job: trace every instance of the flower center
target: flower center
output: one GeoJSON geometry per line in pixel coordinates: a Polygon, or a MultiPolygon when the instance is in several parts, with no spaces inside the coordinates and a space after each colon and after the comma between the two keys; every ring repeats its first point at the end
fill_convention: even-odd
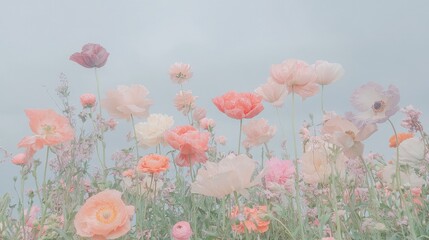
{"type": "Polygon", "coordinates": [[[110,206],[104,206],[99,209],[96,214],[96,217],[99,222],[106,224],[108,224],[114,221],[116,217],[116,213],[115,209],[110,206]]]}
{"type": "Polygon", "coordinates": [[[45,135],[49,135],[55,133],[56,129],[56,127],[55,126],[47,125],[43,125],[42,127],[42,131],[43,131],[45,135]]]}
{"type": "Polygon", "coordinates": [[[186,74],[184,74],[180,72],[176,75],[176,78],[181,79],[182,78],[186,78],[186,74]]]}
{"type": "Polygon", "coordinates": [[[349,135],[354,141],[356,136],[355,133],[353,131],[349,130],[345,131],[345,134],[349,135]]]}
{"type": "Polygon", "coordinates": [[[373,106],[372,107],[373,111],[377,113],[380,112],[381,112],[385,109],[385,105],[386,105],[384,101],[381,100],[379,101],[374,102],[373,106]]]}

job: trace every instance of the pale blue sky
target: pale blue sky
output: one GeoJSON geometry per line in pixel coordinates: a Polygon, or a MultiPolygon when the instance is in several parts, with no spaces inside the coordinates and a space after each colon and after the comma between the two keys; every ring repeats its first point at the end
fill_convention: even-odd
{"type": "MultiPolygon", "coordinates": [[[[396,85],[401,91],[401,106],[412,104],[424,112],[424,120],[427,126],[429,109],[428,97],[429,53],[429,2],[425,1],[282,1],[235,1],[225,0],[211,1],[193,0],[171,1],[133,1],[93,0],[60,1],[56,0],[26,1],[1,0],[0,6],[0,146],[7,148],[13,153],[17,153],[16,144],[25,136],[31,134],[24,108],[57,108],[52,98],[57,99],[54,90],[58,84],[58,77],[61,72],[65,73],[70,83],[74,105],[79,106],[78,96],[83,93],[96,91],[93,71],[68,60],[69,56],[87,43],[101,43],[111,54],[107,64],[99,71],[102,93],[121,84],[144,84],[150,91],[154,103],[150,113],[166,113],[174,116],[177,124],[185,124],[187,120],[174,109],[172,100],[179,87],[171,83],[167,74],[169,66],[176,61],[192,64],[194,77],[184,86],[198,96],[197,104],[207,108],[209,116],[217,121],[217,133],[226,135],[230,142],[229,149],[235,150],[238,131],[238,122],[220,114],[211,102],[212,98],[230,90],[251,91],[265,82],[271,65],[289,58],[301,59],[310,63],[320,59],[341,63],[346,71],[345,77],[327,88],[325,101],[327,110],[334,110],[341,114],[350,110],[349,95],[359,86],[370,81],[374,81],[386,87],[390,84],[396,85]]],[[[372,150],[384,153],[388,159],[393,154],[387,147],[387,138],[391,135],[391,131],[385,123],[368,142],[366,151],[372,150]]],[[[298,124],[311,113],[320,118],[320,94],[297,104],[298,124]]],[[[12,176],[18,174],[19,168],[6,161],[0,165],[0,194],[12,191],[12,176]]],[[[118,131],[108,137],[108,148],[112,152],[128,146],[124,137],[131,124],[121,120],[118,131]]],[[[287,136],[291,140],[289,96],[283,112],[287,136]]],[[[274,110],[269,104],[265,104],[266,109],[259,117],[267,118],[272,123],[278,125],[274,110]]],[[[399,113],[393,119],[398,126],[403,115],[399,113]]],[[[273,149],[279,144],[271,143],[273,149]]]]}

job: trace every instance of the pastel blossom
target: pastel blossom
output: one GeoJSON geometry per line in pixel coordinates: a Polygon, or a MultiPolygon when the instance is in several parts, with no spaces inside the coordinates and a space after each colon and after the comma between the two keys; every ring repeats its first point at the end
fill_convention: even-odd
{"type": "Polygon", "coordinates": [[[147,98],[149,92],[145,86],[141,85],[121,86],[118,86],[116,90],[111,90],[107,92],[107,97],[102,100],[102,105],[108,112],[111,116],[117,118],[130,120],[131,116],[141,118],[148,116],[149,112],[149,108],[153,102],[147,98]]]}
{"type": "Polygon", "coordinates": [[[267,210],[267,206],[254,206],[253,208],[245,207],[241,210],[240,208],[236,206],[231,210],[231,214],[232,230],[238,233],[245,233],[245,231],[251,233],[251,232],[262,233],[266,232],[269,228],[270,220],[268,220],[267,210]]]}
{"type": "Polygon", "coordinates": [[[422,113],[421,111],[415,108],[411,105],[409,105],[401,109],[401,112],[405,113],[406,117],[406,118],[402,120],[401,125],[402,127],[407,128],[409,132],[414,132],[423,131],[423,126],[420,120],[420,117],[422,113]]]}
{"type": "Polygon", "coordinates": [[[25,153],[20,153],[16,155],[12,158],[12,163],[16,165],[25,165],[27,164],[29,159],[26,155],[25,153]]]}
{"type": "Polygon", "coordinates": [[[286,86],[283,84],[279,84],[272,79],[273,78],[269,78],[267,82],[256,89],[255,92],[262,97],[265,101],[270,103],[275,107],[282,107],[284,103],[284,101],[288,93],[286,86]]]}
{"type": "Polygon", "coordinates": [[[197,98],[197,97],[192,95],[192,91],[184,91],[180,90],[178,94],[177,93],[174,100],[174,104],[175,106],[178,111],[182,112],[182,114],[186,115],[190,112],[195,108],[195,102],[197,98]]]}
{"type": "Polygon", "coordinates": [[[316,62],[314,66],[316,74],[316,82],[320,85],[327,85],[336,81],[340,79],[344,74],[344,69],[341,64],[335,63],[330,63],[326,61],[322,61],[320,60],[316,62]]]}
{"type": "MultiPolygon", "coordinates": [[[[399,174],[400,178],[401,186],[405,186],[413,188],[416,187],[421,187],[425,184],[425,180],[419,176],[412,170],[405,172],[401,169],[399,174]]],[[[396,170],[396,165],[392,164],[387,164],[381,171],[381,177],[383,182],[389,185],[389,187],[393,187],[397,186],[396,181],[397,183],[396,170]]]]}
{"type": "Polygon", "coordinates": [[[191,67],[189,64],[179,63],[175,63],[170,67],[169,72],[169,74],[172,81],[176,83],[181,84],[185,82],[193,76],[193,74],[191,71],[191,67]]]}
{"type": "Polygon", "coordinates": [[[130,220],[134,214],[134,206],[126,205],[121,198],[121,193],[116,190],[107,189],[99,193],[88,198],[84,204],[77,213],[74,220],[74,225],[76,229],[76,234],[82,237],[90,237],[94,239],[116,239],[126,234],[131,228],[131,224],[130,220]]]}
{"type": "Polygon", "coordinates": [[[244,133],[246,137],[243,142],[243,145],[247,148],[253,147],[266,143],[275,135],[276,131],[276,127],[272,126],[269,125],[267,120],[263,119],[253,119],[243,126],[243,133],[244,133]]]}
{"type": "Polygon", "coordinates": [[[84,67],[89,68],[95,68],[93,67],[99,68],[105,65],[106,62],[108,58],[109,54],[101,45],[89,43],[90,44],[83,45],[81,53],[77,52],[70,56],[70,60],[71,60],[79,64],[84,67]]]}
{"type": "Polygon", "coordinates": [[[398,104],[400,99],[399,90],[391,84],[387,90],[383,90],[383,87],[375,83],[370,82],[362,86],[353,92],[351,99],[351,104],[359,111],[356,113],[348,113],[348,117],[358,124],[360,126],[369,123],[382,123],[386,121],[390,117],[396,113],[399,109],[398,104]]]}
{"type": "Polygon", "coordinates": [[[189,166],[197,162],[203,163],[207,161],[207,157],[205,153],[208,149],[208,143],[210,135],[208,132],[201,132],[189,125],[179,126],[171,130],[165,132],[164,137],[167,143],[173,148],[180,151],[179,155],[174,159],[178,166],[189,166]]]}
{"type": "Polygon", "coordinates": [[[95,105],[96,101],[96,97],[95,95],[90,93],[85,93],[87,94],[83,94],[80,96],[80,100],[82,107],[86,108],[87,107],[91,108],[92,107],[95,105]]]}
{"type": "Polygon", "coordinates": [[[219,136],[215,137],[215,139],[216,143],[221,145],[225,145],[227,141],[227,138],[224,136],[219,136]]]}
{"type": "Polygon", "coordinates": [[[322,133],[330,135],[329,142],[341,147],[345,155],[350,158],[361,156],[363,153],[364,146],[362,142],[370,136],[377,130],[377,126],[374,124],[368,124],[359,128],[354,124],[348,120],[339,116],[335,116],[323,123],[322,133]]]}
{"type": "MultiPolygon", "coordinates": [[[[414,168],[420,168],[418,167],[425,163],[425,156],[427,153],[424,142],[420,139],[415,137],[413,138],[409,138],[403,141],[399,144],[399,163],[404,165],[408,165],[414,168]]],[[[396,159],[396,155],[395,153],[395,157],[396,159]]]]}
{"type": "Polygon", "coordinates": [[[273,80],[279,84],[286,85],[289,93],[295,93],[299,95],[304,99],[311,96],[315,95],[319,91],[319,87],[316,82],[316,73],[313,67],[309,65],[305,62],[301,60],[289,59],[284,61],[280,64],[276,64],[272,65],[270,71],[270,75],[273,80]]]}
{"type": "Polygon", "coordinates": [[[172,236],[174,240],[189,240],[191,237],[193,233],[190,225],[189,222],[185,221],[180,221],[175,224],[172,229],[172,236]]]}
{"type": "Polygon", "coordinates": [[[264,108],[262,104],[262,97],[256,94],[252,93],[238,93],[234,91],[230,91],[225,94],[221,96],[217,97],[212,100],[215,105],[218,109],[220,111],[226,114],[227,116],[235,119],[252,118],[259,114],[264,108]]]}
{"type": "Polygon", "coordinates": [[[199,122],[201,119],[206,117],[206,109],[201,107],[196,107],[193,112],[192,117],[195,122],[199,122]]]}
{"type": "Polygon", "coordinates": [[[164,138],[164,133],[174,125],[173,117],[163,114],[152,114],[147,118],[146,122],[140,122],[135,125],[136,136],[140,147],[147,148],[154,147],[160,144],[166,145],[164,138]]]}
{"type": "Polygon", "coordinates": [[[208,118],[204,118],[199,121],[199,123],[201,128],[207,130],[214,128],[216,125],[216,121],[215,123],[214,119],[208,118]]]}
{"type": "Polygon", "coordinates": [[[252,180],[252,176],[256,168],[256,162],[243,154],[240,155],[230,154],[218,162],[208,162],[201,168],[198,171],[195,182],[191,183],[191,192],[194,193],[220,198],[232,193],[235,191],[242,194],[247,195],[246,189],[259,184],[263,174],[259,174],[256,178],[252,180]]]}
{"type": "Polygon", "coordinates": [[[74,132],[67,118],[58,114],[54,111],[50,109],[28,109],[24,111],[29,119],[29,124],[32,131],[35,135],[25,137],[18,143],[18,147],[26,148],[26,157],[30,159],[36,151],[41,149],[45,146],[53,146],[62,143],[68,142],[74,138],[74,132]]]}
{"type": "Polygon", "coordinates": [[[275,158],[271,158],[267,163],[267,168],[265,178],[265,183],[267,188],[272,190],[279,186],[289,191],[293,190],[294,179],[295,169],[293,162],[289,160],[283,160],[275,158]]]}
{"type": "Polygon", "coordinates": [[[399,133],[396,135],[392,135],[389,139],[389,147],[394,148],[398,147],[401,143],[407,139],[411,138],[415,135],[411,133],[399,133]]]}
{"type": "Polygon", "coordinates": [[[335,156],[329,156],[326,151],[322,148],[318,148],[304,153],[301,158],[302,166],[302,174],[304,182],[309,184],[324,183],[328,181],[330,176],[334,174],[341,176],[345,173],[345,163],[347,159],[343,154],[339,154],[333,159],[329,159],[335,156]],[[330,160],[334,168],[334,173],[332,170],[330,160]]]}
{"type": "Polygon", "coordinates": [[[150,154],[141,158],[136,168],[139,172],[149,173],[153,174],[155,173],[159,173],[168,170],[169,166],[169,158],[163,155],[157,154],[150,154]]]}

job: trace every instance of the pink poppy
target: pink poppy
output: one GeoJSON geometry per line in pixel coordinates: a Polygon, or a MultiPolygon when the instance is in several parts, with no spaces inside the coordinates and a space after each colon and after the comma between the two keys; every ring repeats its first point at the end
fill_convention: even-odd
{"type": "Polygon", "coordinates": [[[106,62],[108,58],[109,54],[101,45],[97,44],[93,44],[89,43],[91,44],[87,44],[82,47],[82,51],[79,53],[77,52],[70,56],[70,60],[71,60],[79,64],[84,67],[89,68],[95,68],[93,67],[99,68],[105,65],[106,62]]]}
{"type": "Polygon", "coordinates": [[[172,232],[172,236],[174,240],[189,240],[193,233],[190,225],[189,222],[185,221],[179,221],[181,222],[177,222],[173,227],[172,232]]]}
{"type": "Polygon", "coordinates": [[[208,132],[200,132],[196,129],[189,125],[184,126],[179,126],[171,130],[165,132],[164,138],[169,145],[175,149],[180,151],[179,155],[175,159],[178,166],[189,166],[197,162],[204,163],[207,159],[206,152],[208,148],[208,143],[210,135],[208,132]]]}
{"type": "Polygon", "coordinates": [[[304,99],[310,96],[316,95],[319,90],[319,87],[316,82],[316,73],[313,67],[309,65],[305,62],[300,60],[290,59],[286,60],[280,64],[276,64],[272,65],[270,72],[271,72],[271,78],[279,84],[286,85],[289,93],[293,92],[299,95],[304,99]]]}
{"type": "Polygon", "coordinates": [[[252,93],[238,93],[234,91],[230,91],[222,96],[217,97],[212,100],[213,102],[220,111],[224,113],[228,116],[235,119],[252,118],[259,114],[264,108],[261,102],[262,101],[262,97],[256,94],[252,93]]]}
{"type": "Polygon", "coordinates": [[[52,146],[72,140],[74,137],[74,132],[67,118],[58,114],[54,111],[50,109],[42,110],[32,109],[28,109],[24,111],[29,119],[29,124],[31,129],[35,135],[31,136],[27,136],[18,143],[18,147],[23,147],[27,149],[26,156],[27,158],[31,158],[37,150],[41,149],[45,146],[52,146]]]}
{"type": "Polygon", "coordinates": [[[74,220],[74,227],[75,225],[77,235],[84,237],[90,237],[94,239],[115,239],[125,235],[131,228],[131,224],[130,220],[134,214],[134,206],[125,205],[121,198],[121,193],[116,190],[107,189],[99,193],[88,198],[84,204],[77,213],[74,220]]]}
{"type": "Polygon", "coordinates": [[[84,108],[88,107],[90,108],[94,106],[96,102],[96,96],[94,94],[86,93],[87,94],[82,94],[80,97],[81,104],[84,108]]]}
{"type": "Polygon", "coordinates": [[[271,78],[269,78],[267,82],[256,89],[255,91],[258,95],[262,96],[264,100],[270,103],[275,107],[282,107],[284,103],[284,101],[288,93],[286,86],[283,84],[279,84],[276,82],[271,78]]]}
{"type": "Polygon", "coordinates": [[[152,101],[147,98],[149,91],[142,85],[132,85],[130,86],[118,86],[116,90],[112,90],[107,92],[107,97],[102,101],[102,105],[109,113],[112,117],[126,119],[128,120],[132,117],[130,116],[142,118],[148,116],[149,112],[149,108],[152,103],[152,101]]]}
{"type": "Polygon", "coordinates": [[[340,64],[336,63],[330,63],[326,61],[319,61],[321,60],[317,61],[316,62],[314,66],[317,77],[316,78],[316,83],[320,84],[321,85],[327,85],[340,79],[344,74],[344,69],[340,64]]]}
{"type": "Polygon", "coordinates": [[[272,126],[268,124],[267,120],[263,119],[259,119],[257,120],[253,119],[243,126],[243,133],[244,133],[246,137],[243,142],[243,145],[247,148],[258,146],[262,144],[266,143],[275,135],[276,131],[276,127],[272,126]]]}
{"type": "Polygon", "coordinates": [[[193,73],[191,71],[191,67],[189,64],[179,63],[175,63],[170,67],[169,74],[172,81],[176,83],[181,84],[185,82],[192,77],[193,73]]]}
{"type": "Polygon", "coordinates": [[[330,142],[336,145],[341,147],[345,155],[350,158],[354,158],[362,155],[364,147],[364,145],[360,142],[363,141],[373,134],[377,130],[377,126],[374,124],[368,124],[359,128],[355,126],[352,122],[339,116],[335,116],[330,119],[323,124],[322,133],[330,135],[330,142]]]}

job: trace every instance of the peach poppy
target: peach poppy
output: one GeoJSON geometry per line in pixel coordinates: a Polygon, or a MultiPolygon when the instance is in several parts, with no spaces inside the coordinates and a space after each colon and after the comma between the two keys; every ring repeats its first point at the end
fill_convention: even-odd
{"type": "Polygon", "coordinates": [[[165,156],[157,154],[150,154],[141,158],[136,168],[138,172],[144,172],[153,174],[162,172],[168,169],[169,167],[169,158],[165,156]]]}
{"type": "Polygon", "coordinates": [[[102,100],[102,105],[108,112],[112,117],[126,119],[128,120],[131,119],[131,115],[141,118],[148,116],[149,112],[149,108],[152,103],[152,101],[147,98],[149,92],[144,85],[132,85],[130,86],[118,86],[116,90],[112,90],[107,92],[107,98],[102,100]]]}
{"type": "Polygon", "coordinates": [[[169,72],[169,74],[172,81],[176,83],[181,84],[185,82],[192,77],[193,73],[191,71],[191,67],[189,64],[179,63],[175,63],[170,67],[169,72]]]}
{"type": "Polygon", "coordinates": [[[345,163],[347,159],[342,153],[338,154],[334,159],[330,159],[330,157],[324,149],[320,148],[318,149],[314,149],[303,154],[301,159],[302,163],[302,174],[304,182],[310,184],[322,183],[326,183],[329,179],[332,174],[338,174],[339,176],[343,176],[345,172],[345,163]],[[332,170],[330,163],[333,160],[334,172],[332,170]]]}
{"type": "Polygon", "coordinates": [[[207,157],[205,153],[208,149],[208,143],[210,135],[208,132],[199,132],[195,127],[188,125],[183,126],[179,126],[171,130],[165,132],[164,138],[169,145],[173,148],[180,151],[179,155],[174,159],[178,166],[188,166],[197,162],[203,163],[207,161],[207,157]]]}
{"type": "Polygon", "coordinates": [[[270,222],[267,218],[267,206],[255,206],[252,208],[244,207],[243,211],[240,211],[240,208],[236,206],[232,210],[231,212],[232,230],[239,233],[244,233],[246,229],[250,234],[251,232],[262,233],[268,231],[270,222]]]}
{"type": "Polygon", "coordinates": [[[89,43],[90,44],[83,45],[81,53],[77,52],[70,56],[70,60],[71,60],[79,64],[84,67],[89,68],[95,68],[93,67],[99,68],[105,65],[106,62],[108,58],[109,54],[101,45],[89,43]]]}
{"type": "Polygon", "coordinates": [[[126,234],[131,228],[131,224],[130,220],[134,214],[134,206],[127,205],[122,201],[120,192],[116,190],[107,189],[99,193],[88,198],[84,204],[77,213],[74,220],[74,227],[75,225],[77,235],[84,237],[91,237],[94,239],[116,239],[126,234]]]}
{"type": "Polygon", "coordinates": [[[389,138],[389,147],[394,148],[398,147],[401,143],[402,142],[407,139],[412,138],[414,136],[413,133],[399,133],[396,135],[398,136],[394,135],[389,138]],[[396,141],[396,137],[398,138],[398,144],[396,141]]]}
{"type": "Polygon", "coordinates": [[[74,132],[67,118],[58,114],[54,111],[50,109],[43,110],[33,109],[28,109],[24,111],[29,119],[29,124],[32,131],[35,135],[25,137],[18,143],[18,147],[23,147],[27,149],[26,156],[29,160],[33,156],[36,151],[41,149],[45,146],[52,146],[72,140],[74,137],[74,132]]]}
{"type": "Polygon", "coordinates": [[[326,61],[319,60],[318,62],[317,60],[314,66],[317,77],[316,78],[316,83],[320,84],[321,85],[327,85],[336,81],[340,79],[344,74],[344,69],[341,64],[335,63],[330,63],[326,61]]]}
{"type": "Polygon", "coordinates": [[[246,137],[243,142],[243,145],[247,148],[258,146],[262,144],[266,143],[275,135],[276,131],[276,127],[274,126],[270,126],[267,121],[268,120],[262,119],[253,119],[243,126],[243,133],[244,133],[246,137]]]}
{"type": "Polygon", "coordinates": [[[293,92],[299,95],[304,99],[310,96],[316,95],[319,90],[319,87],[316,82],[316,73],[313,67],[309,65],[305,62],[301,60],[289,59],[284,61],[280,64],[273,64],[270,70],[270,74],[271,78],[279,84],[286,85],[289,93],[293,92]]]}
{"type": "Polygon", "coordinates": [[[282,107],[284,103],[284,101],[288,93],[288,92],[285,85],[276,83],[272,78],[269,78],[267,82],[256,89],[255,91],[258,95],[262,96],[264,100],[270,103],[275,107],[282,107]]]}
{"type": "Polygon", "coordinates": [[[230,91],[222,96],[217,97],[212,100],[218,109],[219,110],[227,115],[227,116],[235,119],[252,118],[259,114],[264,108],[262,104],[262,97],[254,93],[238,93],[234,91],[230,91]]]}

